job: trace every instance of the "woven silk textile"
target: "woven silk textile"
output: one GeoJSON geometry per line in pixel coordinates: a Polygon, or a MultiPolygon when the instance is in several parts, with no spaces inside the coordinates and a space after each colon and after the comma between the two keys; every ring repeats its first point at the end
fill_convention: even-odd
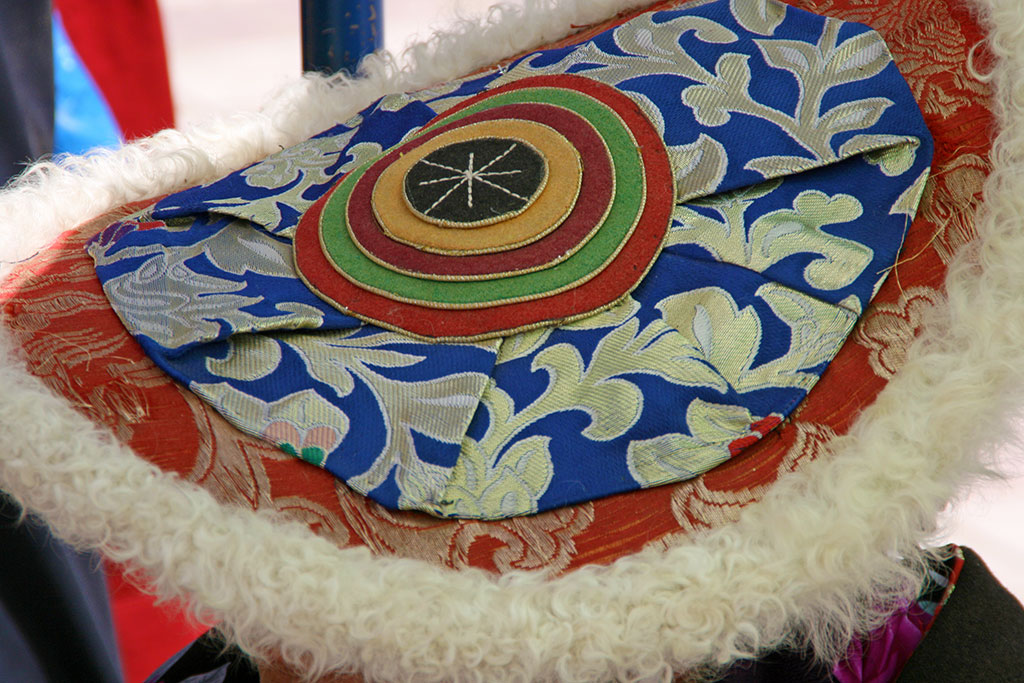
{"type": "MultiPolygon", "coordinates": [[[[112,311],[85,243],[152,200],[91,220],[96,211],[111,211],[116,197],[141,201],[196,181],[212,182],[258,140],[299,143],[295,133],[274,138],[269,124],[175,142],[174,134],[125,150],[93,174],[77,169],[41,179],[43,199],[4,193],[0,213],[17,208],[13,228],[28,236],[36,225],[48,236],[73,219],[89,221],[47,246],[40,237],[2,258],[23,260],[0,286],[0,314],[28,369],[66,400],[55,400],[16,367],[5,369],[7,444],[0,479],[61,534],[137,563],[158,580],[165,597],[187,593],[216,616],[245,650],[288,661],[287,681],[313,666],[366,673],[368,679],[655,679],[758,657],[764,649],[812,638],[816,656],[830,660],[847,646],[844,627],[868,632],[917,589],[918,572],[907,583],[893,548],[919,568],[933,514],[977,466],[979,434],[996,432],[996,415],[1007,403],[990,390],[1016,366],[1013,328],[999,324],[1024,315],[1011,294],[1021,275],[1011,264],[1021,249],[1010,189],[998,182],[1019,175],[1014,155],[1021,128],[1008,120],[994,152],[1001,171],[989,180],[980,243],[960,252],[943,292],[951,253],[971,241],[994,128],[989,91],[967,64],[987,72],[985,42],[965,4],[951,0],[817,0],[800,7],[870,26],[884,37],[935,140],[932,172],[895,264],[815,386],[780,425],[741,438],[736,456],[690,480],[615,494],[526,516],[490,520],[452,519],[386,508],[264,438],[237,430],[213,406],[160,368],[112,311]],[[478,571],[445,571],[430,564],[507,572],[494,580],[478,571]],[[872,609],[871,621],[834,611],[872,609]],[[972,254],[985,257],[981,279],[973,268],[972,254]]],[[[611,11],[609,1],[588,0],[518,21],[508,17],[481,33],[489,59],[504,59],[501,36],[520,36],[519,46],[557,32],[580,31],[548,49],[569,51],[637,14],[597,26],[580,26],[611,11]]],[[[471,51],[445,50],[444,61],[421,61],[416,83],[481,67],[471,51]]],[[[297,101],[304,112],[333,111],[344,122],[356,108],[315,78],[313,92],[297,101]]],[[[1015,89],[1020,56],[1006,64],[1003,51],[992,72],[1001,112],[1015,89]]],[[[510,223],[546,199],[510,185],[526,207],[493,206],[510,223]]],[[[385,148],[373,149],[355,173],[397,146],[419,141],[421,127],[385,148]]],[[[515,136],[542,153],[551,183],[556,153],[521,132],[515,136]]],[[[582,191],[587,160],[600,159],[562,133],[547,125],[577,150],[582,191]]],[[[525,332],[553,336],[606,312],[525,332]]],[[[1016,16],[1023,12],[1009,0],[979,0],[978,5],[1016,16]]],[[[1017,21],[995,25],[992,45],[1005,46],[1017,21]]],[[[388,92],[379,74],[352,95],[388,92]]],[[[488,256],[489,252],[441,255],[420,245],[415,256],[488,256]]],[[[196,226],[192,213],[177,222],[182,234],[196,226]]],[[[371,369],[395,376],[408,370],[378,365],[371,369]]],[[[410,334],[404,348],[433,345],[410,334]]],[[[650,274],[676,245],[661,249],[650,274]]],[[[554,419],[590,418],[563,410],[554,419]]],[[[386,186],[402,201],[403,184],[386,186]]],[[[646,280],[626,295],[636,301],[646,280]]],[[[340,310],[317,295],[327,313],[340,310]]],[[[544,208],[558,221],[559,204],[544,208]]],[[[417,276],[429,280],[424,258],[417,276]]]]}
{"type": "Polygon", "coordinates": [[[646,12],[570,46],[533,52],[495,70],[415,93],[387,96],[350,121],[219,181],[173,195],[105,230],[88,246],[115,312],[155,362],[241,429],[327,470],[386,507],[473,518],[505,518],[690,478],[727,461],[782,421],[816,383],[893,265],[924,188],[933,148],[914,99],[877,32],[781,5],[718,1],[692,8],[646,12]]]}
{"type": "MultiPolygon", "coordinates": [[[[31,370],[96,422],[107,426],[142,457],[205,488],[227,504],[275,512],[307,524],[339,546],[366,544],[376,551],[457,567],[472,565],[499,571],[544,568],[557,572],[611,559],[691,532],[733,521],[742,506],[757,501],[777,478],[819,456],[829,438],[844,432],[859,409],[868,404],[902,364],[904,353],[924,315],[943,299],[941,285],[950,253],[973,237],[972,221],[985,175],[991,123],[987,87],[972,78],[965,68],[967,52],[982,36],[967,11],[944,0],[930,0],[898,7],[886,2],[850,5],[839,1],[807,6],[838,18],[870,24],[885,37],[923,112],[936,144],[934,170],[919,212],[907,236],[902,257],[850,338],[809,396],[790,419],[728,462],[688,482],[609,497],[532,516],[492,522],[446,521],[386,510],[357,494],[323,470],[307,466],[260,439],[237,431],[209,406],[155,367],[110,309],[82,245],[117,216],[99,220],[68,235],[14,273],[0,288],[0,308],[5,324],[24,349],[31,370]]],[[[608,29],[606,24],[574,38],[608,29]]]]}

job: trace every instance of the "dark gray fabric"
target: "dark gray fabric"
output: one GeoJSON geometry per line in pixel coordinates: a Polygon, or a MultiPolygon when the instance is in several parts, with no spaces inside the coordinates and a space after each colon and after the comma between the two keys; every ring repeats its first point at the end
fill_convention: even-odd
{"type": "Polygon", "coordinates": [[[964,548],[965,562],[954,589],[931,629],[913,655],[899,677],[899,683],[968,682],[1007,683],[1024,681],[1024,608],[994,577],[980,557],[968,548],[964,548]]]}
{"type": "Polygon", "coordinates": [[[212,629],[182,650],[146,679],[145,683],[259,683],[260,677],[257,666],[244,652],[234,645],[229,646],[215,629],[212,629]]]}
{"type": "MultiPolygon", "coordinates": [[[[122,679],[107,590],[97,556],[79,554],[55,539],[43,526],[20,519],[20,508],[0,491],[0,680],[21,683],[80,681],[119,683],[122,679]]],[[[27,163],[51,152],[54,127],[54,88],[50,0],[3,0],[0,4],[0,186],[23,169],[27,163]]]]}
{"type": "Polygon", "coordinates": [[[403,181],[405,197],[413,209],[429,219],[447,222],[458,226],[494,222],[514,215],[527,207],[546,179],[546,161],[540,152],[519,140],[493,137],[480,137],[446,145],[428,154],[409,169],[403,181]]]}
{"type": "Polygon", "coordinates": [[[78,554],[58,541],[42,526],[29,521],[19,521],[19,507],[9,498],[0,492],[0,637],[0,680],[20,683],[78,681],[121,683],[122,677],[104,577],[97,556],[78,554]]]}
{"type": "Polygon", "coordinates": [[[23,683],[33,683],[46,681],[45,670],[38,657],[24,636],[18,624],[8,612],[4,604],[0,601],[0,673],[5,680],[16,681],[23,683]]]}
{"type": "Polygon", "coordinates": [[[26,163],[49,153],[52,149],[54,128],[54,90],[51,24],[51,4],[49,0],[4,0],[0,5],[0,187],[9,178],[24,169],[26,163]]]}

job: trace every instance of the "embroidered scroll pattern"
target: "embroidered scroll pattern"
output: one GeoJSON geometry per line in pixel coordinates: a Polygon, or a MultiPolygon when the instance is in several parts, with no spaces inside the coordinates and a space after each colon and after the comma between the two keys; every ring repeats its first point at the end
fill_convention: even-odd
{"type": "MultiPolygon", "coordinates": [[[[367,544],[376,552],[412,557],[449,566],[475,565],[497,570],[541,568],[558,571],[592,562],[604,562],[670,535],[715,527],[735,519],[741,507],[759,499],[774,480],[822,450],[799,448],[808,455],[789,462],[797,429],[827,436],[845,431],[846,419],[830,412],[837,401],[849,402],[849,386],[867,387],[852,405],[865,405],[885,382],[871,371],[862,344],[845,344],[832,368],[800,407],[799,415],[720,467],[690,481],[562,508],[530,517],[482,523],[474,520],[441,520],[418,513],[391,511],[357,494],[324,471],[307,466],[268,443],[233,429],[208,405],[169,380],[128,337],[108,308],[81,247],[87,232],[27,263],[0,287],[0,307],[5,325],[24,349],[31,370],[83,412],[108,427],[145,459],[204,487],[225,503],[295,515],[302,509],[326,510],[323,517],[296,515],[336,544],[367,544]],[[106,368],[131,363],[120,371],[106,368]]],[[[946,0],[925,0],[896,4],[879,1],[818,0],[800,3],[807,9],[869,24],[883,32],[920,103],[939,144],[935,176],[904,250],[907,259],[890,276],[875,298],[881,306],[897,306],[901,280],[940,288],[945,267],[936,250],[949,254],[943,238],[932,240],[937,226],[950,225],[968,238],[973,232],[969,202],[975,202],[987,168],[988,90],[965,71],[967,49],[982,36],[966,10],[946,0]]],[[[553,332],[539,330],[504,340],[497,358],[525,357],[553,332]]],[[[700,153],[691,157],[699,168],[700,153]]]]}
{"type": "MultiPolygon", "coordinates": [[[[770,178],[797,172],[861,153],[882,149],[913,162],[916,144],[907,137],[859,132],[871,128],[895,102],[885,96],[850,99],[825,109],[823,104],[832,89],[873,78],[892,65],[891,56],[879,34],[869,31],[849,36],[850,25],[834,19],[825,20],[815,43],[803,35],[796,39],[780,37],[743,38],[709,11],[708,17],[682,12],[650,12],[609,31],[611,42],[592,40],[554,64],[528,58],[507,72],[497,82],[510,82],[526,73],[557,73],[583,67],[587,76],[624,88],[667,134],[666,111],[635,82],[645,76],[668,76],[695,82],[682,88],[678,99],[691,109],[697,122],[713,129],[729,123],[735,114],[772,125],[799,148],[788,154],[772,154],[747,159],[743,167],[770,178]],[[751,94],[752,68],[765,78],[762,65],[790,72],[799,92],[795,102],[787,100],[782,108],[763,103],[751,94]],[[705,67],[691,55],[691,41],[736,46],[737,51],[721,51],[712,67],[705,67]],[[752,41],[761,54],[745,50],[752,41]],[[843,142],[834,145],[835,137],[842,136],[843,142]],[[841,29],[848,33],[840,40],[841,29]]],[[[699,163],[698,181],[679,196],[680,201],[717,189],[726,171],[728,152],[713,136],[702,135],[693,143],[668,146],[677,166],[687,179],[699,163]]],[[[731,2],[732,19],[752,33],[773,37],[786,19],[784,4],[769,2],[731,2]]]]}
{"type": "MultiPolygon", "coordinates": [[[[493,519],[525,514],[697,475],[731,458],[788,414],[815,384],[895,260],[907,218],[918,203],[931,154],[930,141],[881,37],[864,27],[806,14],[775,2],[718,2],[643,14],[578,45],[526,55],[505,69],[463,79],[442,91],[389,96],[355,119],[215,183],[167,197],[152,210],[110,227],[89,247],[113,307],[158,362],[242,430],[275,442],[284,452],[333,471],[355,489],[389,506],[451,516],[493,519]],[[364,323],[326,303],[298,279],[291,257],[295,221],[342,178],[473,96],[536,76],[530,87],[553,92],[561,74],[613,86],[635,102],[662,136],[674,166],[677,206],[663,251],[636,290],[623,302],[583,320],[479,343],[428,343],[364,323]]],[[[648,204],[667,187],[643,187],[648,204]]]]}

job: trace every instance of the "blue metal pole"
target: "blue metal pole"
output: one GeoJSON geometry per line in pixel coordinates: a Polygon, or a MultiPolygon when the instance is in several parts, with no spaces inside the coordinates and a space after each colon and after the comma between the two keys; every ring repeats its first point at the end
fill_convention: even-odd
{"type": "Polygon", "coordinates": [[[362,57],[379,48],[382,43],[381,0],[301,0],[303,71],[334,72],[344,70],[354,75],[358,62],[362,57]]]}

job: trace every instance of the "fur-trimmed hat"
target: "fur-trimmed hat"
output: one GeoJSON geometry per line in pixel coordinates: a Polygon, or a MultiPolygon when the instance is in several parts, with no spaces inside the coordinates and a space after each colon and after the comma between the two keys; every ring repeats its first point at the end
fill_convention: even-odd
{"type": "Polygon", "coordinates": [[[308,78],[247,122],[173,132],[62,168],[42,164],[0,197],[0,219],[24,241],[4,248],[12,259],[39,249],[0,289],[6,336],[21,348],[3,368],[1,484],[64,537],[142,567],[164,595],[186,595],[249,652],[276,655],[307,670],[352,669],[385,679],[594,679],[656,676],[719,667],[783,644],[806,643],[828,661],[921,588],[935,514],[973,471],[1003,411],[1015,353],[1012,187],[996,172],[982,220],[975,222],[988,165],[990,94],[967,64],[981,31],[960,5],[937,0],[900,5],[719,0],[689,5],[667,2],[609,18],[623,3],[586,2],[497,14],[483,30],[437,36],[433,54],[402,75],[371,59],[362,81],[308,78]],[[51,243],[57,232],[102,214],[51,243]]]}

